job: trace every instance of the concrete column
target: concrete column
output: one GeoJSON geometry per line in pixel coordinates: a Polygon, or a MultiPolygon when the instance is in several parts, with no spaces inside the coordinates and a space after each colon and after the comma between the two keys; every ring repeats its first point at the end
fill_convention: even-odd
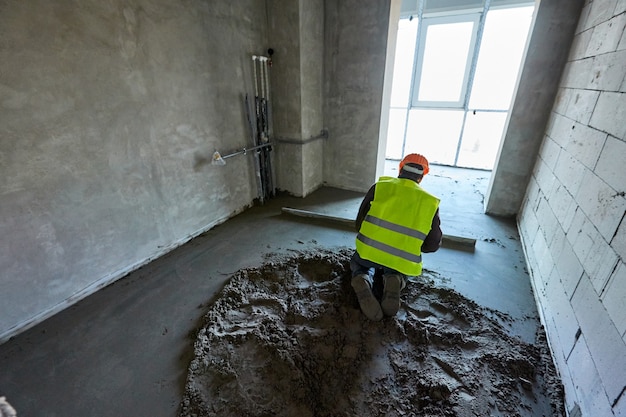
{"type": "Polygon", "coordinates": [[[514,216],[518,213],[544,134],[546,126],[569,51],[575,29],[585,0],[557,0],[545,1],[537,0],[534,22],[527,46],[526,56],[520,74],[513,104],[509,117],[485,201],[485,213],[506,217],[514,216]]]}
{"type": "Polygon", "coordinates": [[[268,3],[270,27],[270,46],[275,50],[274,63],[272,68],[274,137],[276,143],[277,169],[277,182],[279,188],[298,196],[305,196],[322,185],[323,138],[315,139],[324,128],[323,113],[322,79],[323,75],[323,40],[324,5],[322,0],[273,0],[268,3]]]}

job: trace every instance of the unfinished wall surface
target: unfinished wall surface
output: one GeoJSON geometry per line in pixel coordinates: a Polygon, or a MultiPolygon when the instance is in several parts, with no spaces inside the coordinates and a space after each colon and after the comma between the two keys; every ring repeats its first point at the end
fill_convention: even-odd
{"type": "Polygon", "coordinates": [[[334,1],[326,0],[324,4],[326,24],[325,33],[325,119],[330,138],[325,142],[324,167],[324,182],[329,185],[351,190],[366,191],[376,179],[377,160],[379,141],[379,133],[390,9],[390,1],[372,0],[359,1],[355,0],[334,1]]]}
{"type": "Polygon", "coordinates": [[[530,267],[533,284],[555,358],[565,386],[567,407],[571,415],[594,416],[626,416],[626,216],[626,31],[626,2],[613,0],[586,1],[564,72],[519,218],[519,227],[530,267]]]}
{"type": "Polygon", "coordinates": [[[323,160],[324,152],[323,139],[311,140],[311,138],[319,137],[324,128],[323,107],[324,29],[324,0],[299,0],[300,5],[301,37],[301,60],[302,100],[301,104],[302,110],[302,137],[305,143],[302,147],[303,161],[302,169],[303,185],[303,195],[306,195],[323,185],[323,160]]]}
{"type": "Polygon", "coordinates": [[[324,6],[322,0],[269,0],[270,45],[275,51],[272,78],[275,93],[273,97],[274,111],[274,136],[277,150],[278,188],[297,196],[305,196],[321,186],[323,181],[322,161],[323,157],[323,145],[310,139],[317,136],[323,128],[323,90],[322,85],[324,39],[323,35],[324,19],[324,6]]]}
{"type": "Polygon", "coordinates": [[[243,94],[251,91],[251,55],[263,53],[267,44],[266,3],[262,0],[173,2],[164,0],[60,1],[35,0],[26,2],[0,0],[0,289],[0,341],[48,316],[249,206],[256,195],[252,159],[248,156],[232,157],[223,168],[210,165],[211,155],[216,148],[223,154],[249,145],[250,138],[243,105],[243,94]]]}

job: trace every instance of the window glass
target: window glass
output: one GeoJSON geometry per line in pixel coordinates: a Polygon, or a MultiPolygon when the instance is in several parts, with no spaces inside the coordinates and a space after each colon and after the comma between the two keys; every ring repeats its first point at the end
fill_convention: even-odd
{"type": "Polygon", "coordinates": [[[457,145],[460,135],[463,118],[463,111],[455,110],[433,110],[411,109],[409,115],[405,148],[405,154],[414,153],[421,153],[427,156],[430,162],[448,165],[453,165],[455,157],[457,145]]]}
{"type": "Polygon", "coordinates": [[[403,145],[407,111],[406,108],[398,109],[391,108],[389,115],[389,120],[387,136],[386,155],[386,159],[402,159],[402,149],[403,145]]]}
{"type": "Polygon", "coordinates": [[[467,112],[457,165],[463,167],[492,170],[494,166],[508,113],[496,112],[467,112]]]}
{"type": "Polygon", "coordinates": [[[407,17],[399,21],[391,96],[386,155],[390,159],[399,159],[411,152],[425,153],[433,163],[491,170],[494,166],[514,92],[534,12],[534,2],[514,3],[520,0],[491,0],[490,9],[482,20],[476,1],[483,5],[483,0],[425,0],[422,16],[407,17]],[[435,7],[438,13],[430,13],[435,7]]]}
{"type": "Polygon", "coordinates": [[[418,23],[418,19],[400,19],[399,24],[397,38],[393,75],[391,98],[391,107],[407,107],[409,103],[410,86],[412,78],[414,59],[416,38],[418,23]]]}
{"type": "Polygon", "coordinates": [[[420,101],[430,101],[459,102],[463,89],[469,52],[472,39],[474,22],[464,22],[437,24],[429,24],[427,28],[424,50],[424,56],[421,71],[418,99],[420,101]]]}
{"type": "Polygon", "coordinates": [[[509,9],[491,10],[487,13],[469,105],[473,109],[494,109],[509,110],[519,71],[532,18],[534,6],[509,9]]]}

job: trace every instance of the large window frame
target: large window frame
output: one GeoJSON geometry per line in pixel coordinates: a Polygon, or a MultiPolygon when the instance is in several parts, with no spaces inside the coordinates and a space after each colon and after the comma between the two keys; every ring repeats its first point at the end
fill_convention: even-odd
{"type": "MultiPolygon", "coordinates": [[[[432,0],[404,0],[401,18],[410,21],[417,19],[413,50],[411,79],[408,85],[409,90],[404,106],[397,101],[389,107],[390,114],[394,114],[398,124],[388,127],[398,132],[403,131],[403,136],[394,135],[396,146],[401,142],[401,148],[392,148],[391,154],[395,155],[401,152],[401,155],[414,150],[407,138],[410,130],[415,134],[415,121],[413,117],[420,111],[450,111],[463,113],[460,132],[456,141],[456,152],[452,149],[443,152],[447,157],[440,161],[434,156],[434,162],[446,165],[492,170],[488,161],[493,149],[486,153],[485,160],[479,163],[469,161],[467,152],[493,140],[482,135],[476,136],[475,131],[476,123],[469,124],[469,117],[489,118],[499,124],[503,123],[502,117],[506,117],[510,109],[510,105],[506,108],[499,106],[485,108],[471,107],[472,92],[479,60],[488,11],[534,6],[534,2],[527,0],[489,0],[475,1],[471,4],[465,0],[453,0],[459,5],[455,7],[438,7],[438,3],[428,3],[432,0]],[[429,27],[466,22],[472,24],[471,35],[463,70],[463,79],[457,100],[450,100],[457,92],[456,86],[441,94],[441,100],[436,100],[436,86],[431,85],[428,92],[420,100],[420,84],[423,74],[429,27]],[[466,125],[473,128],[466,133],[474,136],[475,141],[464,133],[466,125]],[[404,7],[413,3],[414,7],[404,7]]],[[[427,135],[432,144],[448,140],[437,133],[430,130],[427,135]]],[[[458,83],[459,72],[451,71],[451,79],[458,83]]],[[[439,37],[445,41],[435,51],[446,51],[445,38],[439,37]]],[[[428,144],[423,143],[418,147],[428,153],[428,144]]],[[[394,159],[398,156],[391,156],[388,141],[387,158],[394,159]]],[[[456,60],[451,61],[460,66],[461,60],[457,54],[456,60]]],[[[430,149],[432,156],[439,154],[438,150],[430,149]]],[[[461,50],[450,48],[451,55],[461,50]]],[[[497,133],[492,128],[491,136],[497,133]]],[[[428,117],[426,124],[433,121],[428,117]]],[[[427,72],[434,73],[430,67],[427,72]]],[[[446,67],[440,66],[444,72],[446,67]]]]}
{"type": "Polygon", "coordinates": [[[445,16],[427,17],[423,17],[420,22],[418,30],[418,39],[416,46],[414,73],[411,98],[411,107],[450,108],[463,108],[468,100],[470,75],[476,55],[475,51],[478,46],[477,38],[482,14],[482,10],[476,12],[445,16]],[[424,64],[426,44],[428,37],[429,28],[440,25],[453,24],[458,23],[471,23],[472,27],[471,36],[467,53],[463,78],[459,99],[455,101],[446,101],[420,100],[419,97],[424,64]]]}

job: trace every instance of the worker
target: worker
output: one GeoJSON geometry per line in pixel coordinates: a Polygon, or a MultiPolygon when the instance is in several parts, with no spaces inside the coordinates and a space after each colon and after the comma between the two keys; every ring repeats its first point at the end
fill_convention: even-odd
{"type": "Polygon", "coordinates": [[[397,178],[383,177],[369,189],[360,206],[356,221],[357,232],[356,249],[350,263],[352,275],[351,284],[357,296],[361,310],[369,319],[377,321],[385,316],[395,316],[400,306],[400,293],[406,284],[406,276],[421,276],[422,266],[421,253],[436,252],[441,245],[442,233],[440,228],[439,207],[439,199],[425,191],[420,185],[423,178],[429,171],[428,160],[421,154],[409,154],[399,163],[399,174],[397,178]],[[379,279],[382,271],[382,298],[379,302],[373,291],[375,278],[379,279]]]}

